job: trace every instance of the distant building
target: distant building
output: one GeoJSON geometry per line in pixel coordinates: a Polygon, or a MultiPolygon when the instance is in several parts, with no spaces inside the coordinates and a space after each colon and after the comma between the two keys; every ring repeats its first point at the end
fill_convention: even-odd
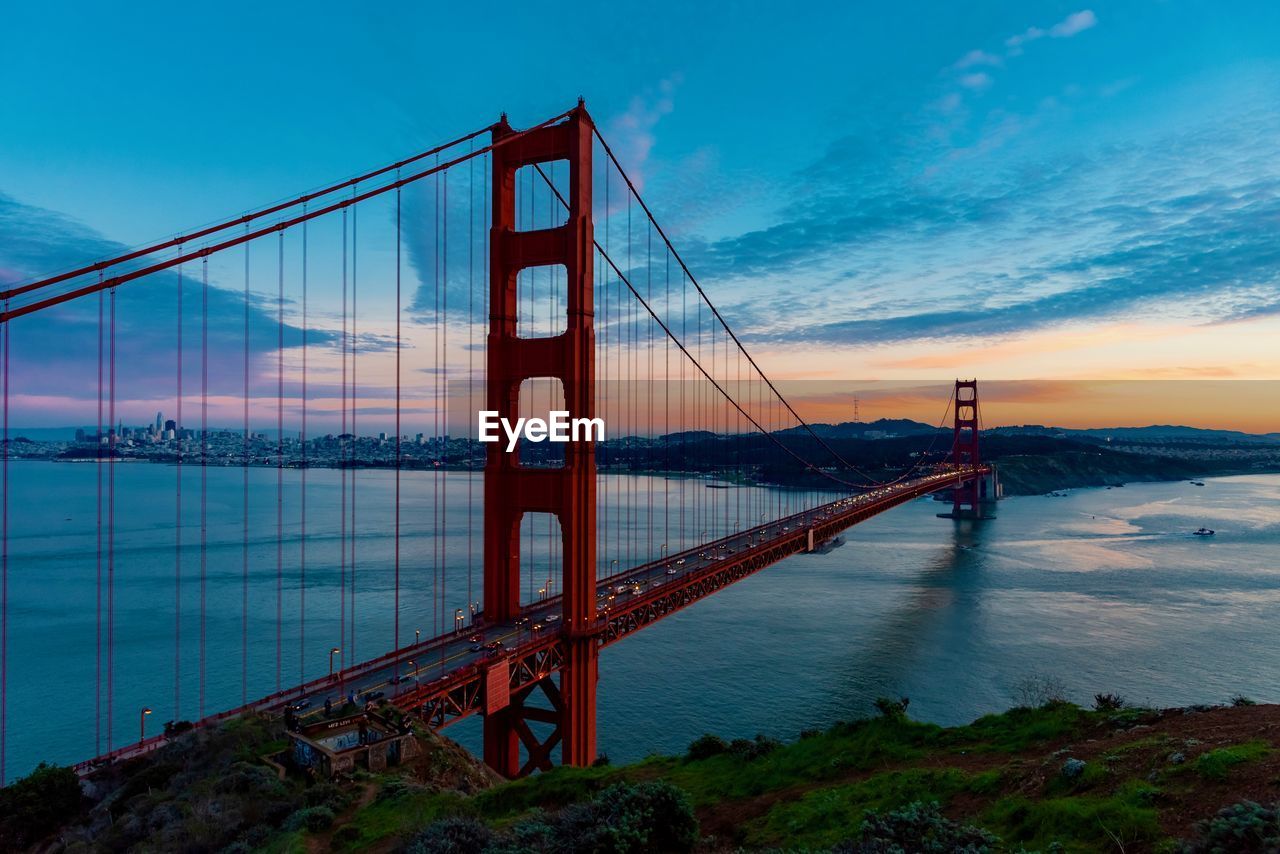
{"type": "Polygon", "coordinates": [[[169,419],[164,422],[164,429],[167,434],[171,433],[176,432],[177,428],[177,424],[175,420],[169,419]]]}

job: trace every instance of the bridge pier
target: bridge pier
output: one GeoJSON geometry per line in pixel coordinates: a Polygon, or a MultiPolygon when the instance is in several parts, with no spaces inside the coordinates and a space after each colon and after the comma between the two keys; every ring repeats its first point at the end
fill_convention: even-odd
{"type": "MultiPolygon", "coordinates": [[[[594,418],[595,342],[593,321],[592,122],[582,104],[563,122],[538,129],[492,151],[491,309],[487,351],[487,408],[512,422],[518,418],[520,386],[528,378],[554,378],[561,382],[569,418],[594,418]],[[569,173],[568,218],[562,226],[544,229],[516,231],[516,175],[518,168],[567,160],[569,173]],[[540,338],[521,337],[518,327],[518,274],[528,267],[562,265],[566,274],[567,317],[563,334],[540,338]]],[[[572,765],[591,765],[596,755],[595,705],[598,655],[595,592],[596,550],[596,465],[592,441],[566,443],[562,468],[522,467],[518,448],[508,453],[500,443],[488,444],[484,478],[484,618],[491,623],[513,620],[520,615],[520,522],[526,512],[550,513],[558,518],[563,541],[561,582],[563,609],[561,629],[566,651],[558,687],[548,676],[535,683],[551,703],[551,710],[526,704],[531,688],[511,693],[492,681],[486,684],[484,754],[486,763],[509,778],[549,766],[549,752],[556,743],[562,743],[562,762],[572,765]],[[534,736],[528,721],[554,722],[555,731],[543,741],[534,736]],[[529,759],[519,761],[522,746],[529,759]]],[[[495,141],[514,133],[504,118],[492,130],[495,141]]]]}

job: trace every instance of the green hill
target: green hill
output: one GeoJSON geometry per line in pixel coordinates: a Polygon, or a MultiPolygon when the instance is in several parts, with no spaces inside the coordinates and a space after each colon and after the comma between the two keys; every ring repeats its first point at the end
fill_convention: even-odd
{"type": "Polygon", "coordinates": [[[292,774],[282,779],[258,757],[280,747],[278,723],[261,719],[237,720],[212,733],[190,734],[157,755],[108,770],[89,782],[90,799],[69,791],[66,769],[47,769],[0,792],[0,840],[7,850],[277,852],[346,851],[474,852],[679,851],[1066,851],[1273,851],[1280,840],[1275,811],[1256,804],[1276,801],[1280,777],[1280,706],[1239,705],[1166,710],[1130,709],[1105,696],[1090,711],[1057,699],[1051,685],[1027,701],[1048,700],[951,728],[911,721],[901,702],[881,700],[877,716],[803,734],[795,743],[700,737],[684,756],[655,756],[634,765],[563,768],[515,782],[499,782],[451,742],[423,731],[424,758],[393,773],[361,773],[336,783],[307,782],[292,774]]]}

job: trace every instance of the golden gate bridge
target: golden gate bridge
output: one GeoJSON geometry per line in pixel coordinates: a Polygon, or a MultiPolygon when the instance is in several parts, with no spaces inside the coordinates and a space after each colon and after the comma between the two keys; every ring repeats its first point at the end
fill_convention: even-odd
{"type": "Polygon", "coordinates": [[[509,777],[551,767],[556,747],[564,764],[587,765],[596,759],[597,661],[602,649],[786,557],[816,549],[847,528],[917,497],[949,491],[953,518],[979,518],[993,493],[993,469],[980,458],[977,381],[958,381],[945,411],[953,414],[948,446],[887,477],[862,472],[803,419],[716,308],[580,101],[574,108],[520,131],[503,119],[398,162],[228,220],[0,291],[4,442],[0,534],[0,781],[10,732],[10,578],[28,571],[9,549],[25,509],[10,504],[11,408],[46,393],[49,348],[82,351],[97,374],[64,378],[96,391],[94,551],[85,568],[94,589],[92,739],[84,737],[82,771],[143,754],[167,742],[164,735],[133,739],[116,695],[132,675],[118,657],[117,586],[137,555],[118,509],[117,464],[134,457],[172,463],[172,576],[155,598],[172,600],[172,701],[161,713],[203,727],[251,711],[307,716],[321,698],[379,697],[435,728],[482,714],[485,763],[509,777]],[[576,418],[602,417],[613,440],[568,442],[559,456],[455,440],[482,408],[509,419],[559,409],[576,418]],[[637,490],[621,473],[644,471],[687,478],[689,447],[717,448],[718,475],[762,485],[783,470],[797,474],[788,489],[637,490]],[[395,483],[389,504],[369,505],[360,428],[370,420],[392,420],[392,436],[377,440],[395,483]],[[178,418],[141,441],[124,436],[123,406],[168,400],[178,418]],[[242,469],[241,513],[210,515],[209,471],[230,466],[242,469]],[[370,637],[357,603],[373,579],[390,583],[392,615],[388,634],[370,637]],[[208,674],[212,659],[239,659],[239,704],[211,697],[208,674]],[[323,465],[340,470],[338,508],[309,504],[308,470],[323,465]],[[429,553],[401,547],[405,506],[432,514],[429,553]],[[206,594],[211,575],[239,575],[241,615],[211,605],[206,594]],[[238,621],[239,650],[211,649],[210,622],[238,621]],[[449,546],[444,514],[461,510],[483,525],[449,546]],[[425,640],[400,617],[429,597],[433,624],[425,640]],[[167,337],[163,357],[139,361],[133,335],[144,326],[148,342],[167,337]],[[339,532],[338,543],[308,539],[319,515],[339,532]],[[372,529],[391,542],[390,556],[361,552],[372,529]],[[275,468],[274,489],[250,484],[250,468],[275,468]],[[262,602],[275,614],[265,638],[250,611],[262,602]],[[249,661],[264,647],[275,658],[265,681],[249,661]],[[199,595],[194,624],[183,603],[193,584],[199,595]],[[428,439],[408,440],[406,424],[425,426],[428,439]],[[463,507],[448,479],[466,480],[463,507]],[[328,632],[316,640],[317,607],[328,632]],[[418,282],[406,295],[406,263],[418,282]],[[269,418],[275,436],[253,428],[269,418]],[[337,587],[336,602],[314,590],[337,587]],[[193,406],[200,426],[184,424],[193,406]]]}

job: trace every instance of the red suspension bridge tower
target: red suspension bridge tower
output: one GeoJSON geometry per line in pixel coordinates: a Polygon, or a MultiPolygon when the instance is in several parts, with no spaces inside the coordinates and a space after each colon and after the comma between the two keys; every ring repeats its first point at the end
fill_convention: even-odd
{"type": "MultiPolygon", "coordinates": [[[[581,102],[565,122],[537,129],[514,142],[494,149],[492,164],[491,305],[488,345],[488,408],[514,423],[518,415],[521,383],[529,378],[559,378],[570,418],[594,418],[595,340],[593,323],[592,122],[581,102]],[[522,269],[561,264],[567,276],[567,319],[564,333],[544,338],[521,337],[517,328],[518,280],[522,269]],[[568,219],[562,226],[517,232],[516,174],[519,168],[566,160],[569,168],[568,219]]],[[[494,663],[488,680],[484,729],[484,761],[508,777],[551,766],[550,751],[561,741],[563,764],[585,766],[595,760],[598,645],[592,636],[596,626],[596,466],[592,441],[567,443],[563,468],[534,468],[521,465],[518,448],[509,453],[498,443],[489,445],[484,476],[484,618],[492,622],[513,620],[520,614],[520,524],[525,513],[548,513],[558,520],[563,541],[561,577],[566,656],[558,687],[550,675],[512,695],[504,687],[508,663],[501,659],[494,663]],[[552,711],[525,704],[535,688],[540,688],[551,703],[552,711]],[[552,735],[540,740],[529,725],[530,720],[554,724],[552,735]],[[529,756],[525,763],[519,762],[522,742],[529,756]]],[[[495,142],[514,133],[504,118],[492,129],[495,142]]]]}
{"type": "MultiPolygon", "coordinates": [[[[979,442],[980,423],[977,379],[965,380],[956,379],[954,391],[954,413],[953,442],[950,461],[954,466],[975,467],[982,465],[979,442]]],[[[951,514],[938,514],[944,518],[965,519],[991,518],[991,513],[986,510],[998,497],[999,488],[994,468],[990,467],[991,472],[965,480],[952,491],[953,508],[951,514]]]]}

